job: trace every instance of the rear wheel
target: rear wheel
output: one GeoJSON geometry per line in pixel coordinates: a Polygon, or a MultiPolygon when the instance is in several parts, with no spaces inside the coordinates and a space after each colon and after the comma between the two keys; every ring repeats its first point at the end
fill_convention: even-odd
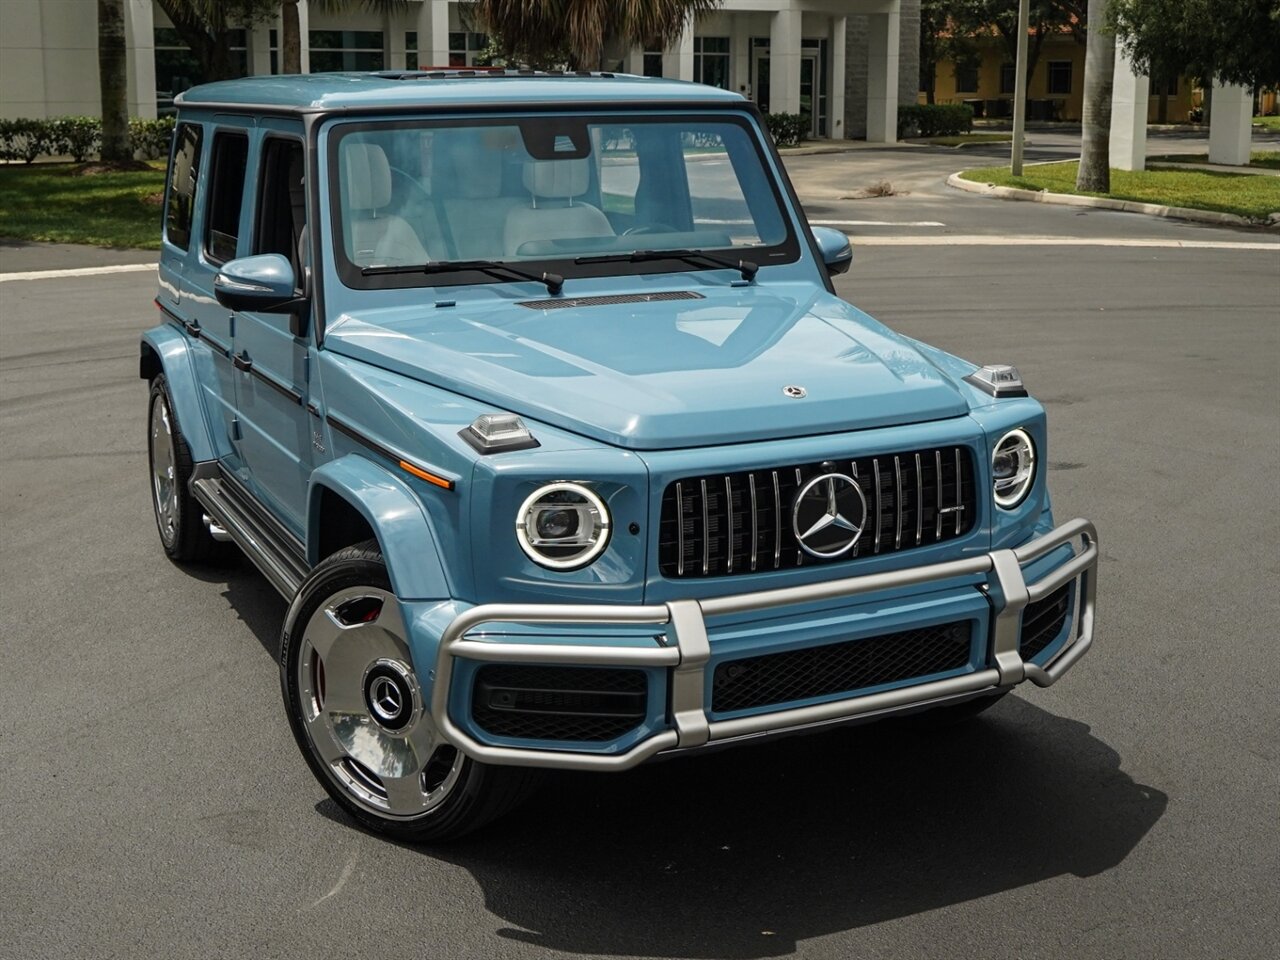
{"type": "Polygon", "coordinates": [[[204,524],[202,507],[188,489],[193,467],[190,451],[174,416],[165,376],[159,375],[152,382],[149,403],[148,430],[149,476],[152,502],[158,532],[165,552],[172,560],[187,562],[224,562],[237,556],[233,544],[215,541],[204,524]]]}
{"type": "Polygon", "coordinates": [[[409,842],[440,841],[465,834],[507,811],[527,795],[534,781],[535,771],[478,764],[444,741],[433,723],[411,659],[404,622],[376,540],[339,551],[319,565],[300,590],[284,629],[281,647],[281,682],[286,708],[296,740],[315,776],[338,805],[366,828],[409,842]]]}

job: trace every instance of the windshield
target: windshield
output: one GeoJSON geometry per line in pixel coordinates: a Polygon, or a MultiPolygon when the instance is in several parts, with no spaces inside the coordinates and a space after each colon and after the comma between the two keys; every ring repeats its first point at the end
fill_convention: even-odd
{"type": "Polygon", "coordinates": [[[799,248],[755,134],[746,117],[664,117],[644,118],[541,117],[512,119],[366,122],[341,126],[330,147],[335,236],[340,238],[338,262],[345,283],[361,287],[493,282],[511,278],[466,267],[438,269],[449,262],[505,262],[573,277],[719,268],[706,260],[648,257],[632,262],[626,255],[639,251],[707,251],[764,265],[795,260],[799,248]],[[433,264],[430,272],[376,269],[433,264]]]}

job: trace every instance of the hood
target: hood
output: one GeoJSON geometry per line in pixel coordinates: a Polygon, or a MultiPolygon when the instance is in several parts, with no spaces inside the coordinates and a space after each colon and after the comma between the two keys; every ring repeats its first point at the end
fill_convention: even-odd
{"type": "Polygon", "coordinates": [[[774,287],[705,287],[683,299],[536,308],[493,298],[446,307],[397,307],[340,316],[326,331],[325,348],[470,397],[487,404],[620,447],[647,450],[754,441],[913,423],[965,415],[969,409],[955,385],[908,341],[836,297],[798,285],[805,298],[790,298],[774,287]]]}

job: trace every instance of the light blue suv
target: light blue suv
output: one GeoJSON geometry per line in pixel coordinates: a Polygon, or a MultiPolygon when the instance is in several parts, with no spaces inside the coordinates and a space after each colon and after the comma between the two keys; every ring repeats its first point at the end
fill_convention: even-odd
{"type": "Polygon", "coordinates": [[[141,376],[149,381],[150,480],[161,543],[175,561],[201,561],[238,547],[290,602],[279,647],[283,698],[296,740],[320,783],[360,824],[404,840],[439,840],[474,828],[517,802],[539,768],[620,771],[656,757],[906,712],[951,720],[979,712],[1024,680],[1051,685],[1092,645],[1097,535],[1085,519],[1054,526],[1045,479],[1046,417],[1009,365],[977,366],[891,331],[836,296],[830,279],[852,262],[843,234],[809,226],[756,110],[738,95],[693,84],[599,74],[442,71],[248,79],[203,86],[181,95],[169,171],[157,306],[163,321],[141,338],[141,376]]]}

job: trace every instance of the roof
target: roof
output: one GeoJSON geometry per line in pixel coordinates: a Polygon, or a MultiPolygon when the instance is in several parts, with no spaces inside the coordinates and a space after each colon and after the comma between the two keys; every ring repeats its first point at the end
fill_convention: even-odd
{"type": "Polygon", "coordinates": [[[562,73],[531,71],[467,69],[417,71],[385,71],[373,73],[325,73],[265,76],[215,82],[191,88],[175,100],[180,106],[197,107],[203,104],[230,104],[312,112],[440,106],[492,105],[581,101],[617,103],[662,101],[674,103],[745,102],[740,94],[690,82],[608,73],[562,73]]]}

